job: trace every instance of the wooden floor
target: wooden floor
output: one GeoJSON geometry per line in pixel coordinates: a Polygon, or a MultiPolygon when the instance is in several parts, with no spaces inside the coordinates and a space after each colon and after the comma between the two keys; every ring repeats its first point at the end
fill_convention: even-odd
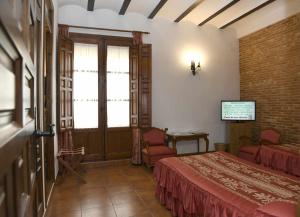
{"type": "Polygon", "coordinates": [[[154,195],[155,189],[155,184],[152,176],[152,172],[144,167],[140,166],[133,166],[127,162],[114,165],[109,165],[86,169],[85,177],[88,184],[81,184],[73,177],[67,177],[57,183],[55,186],[51,202],[50,203],[47,217],[171,217],[170,212],[160,205],[154,195]]]}

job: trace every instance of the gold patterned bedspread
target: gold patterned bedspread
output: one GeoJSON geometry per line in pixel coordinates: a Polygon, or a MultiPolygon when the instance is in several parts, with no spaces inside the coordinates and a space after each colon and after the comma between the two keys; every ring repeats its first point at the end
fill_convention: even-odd
{"type": "Polygon", "coordinates": [[[200,175],[211,182],[235,194],[237,194],[245,199],[260,205],[267,204],[274,201],[284,201],[296,204],[300,194],[300,179],[280,173],[251,164],[223,152],[215,152],[202,155],[189,156],[185,157],[180,157],[179,159],[190,166],[200,175]]]}

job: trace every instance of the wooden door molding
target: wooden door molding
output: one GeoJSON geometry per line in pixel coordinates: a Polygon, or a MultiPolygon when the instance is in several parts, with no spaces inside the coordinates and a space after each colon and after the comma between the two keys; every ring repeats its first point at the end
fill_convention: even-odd
{"type": "Polygon", "coordinates": [[[16,216],[20,217],[31,216],[37,216],[39,203],[43,198],[38,198],[37,193],[43,186],[37,182],[37,176],[40,174],[37,159],[38,147],[35,136],[33,136],[36,125],[34,112],[36,106],[37,84],[36,62],[37,64],[37,39],[38,37],[36,13],[36,0],[30,0],[18,1],[0,0],[0,74],[1,78],[0,85],[0,198],[0,216],[16,216]]]}
{"type": "Polygon", "coordinates": [[[130,49],[130,123],[131,127],[138,127],[139,121],[138,123],[139,111],[139,47],[137,46],[132,46],[130,49]]]}
{"type": "Polygon", "coordinates": [[[152,48],[151,44],[142,44],[144,45],[139,45],[139,88],[138,86],[139,91],[138,96],[139,94],[139,103],[138,107],[139,111],[138,120],[138,124],[140,128],[148,128],[152,126],[152,48]]]}
{"type": "Polygon", "coordinates": [[[59,130],[62,131],[73,128],[73,41],[67,38],[63,38],[59,37],[58,42],[58,58],[57,81],[58,93],[57,106],[60,106],[57,109],[58,114],[57,115],[58,119],[57,122],[59,125],[59,130]]]}

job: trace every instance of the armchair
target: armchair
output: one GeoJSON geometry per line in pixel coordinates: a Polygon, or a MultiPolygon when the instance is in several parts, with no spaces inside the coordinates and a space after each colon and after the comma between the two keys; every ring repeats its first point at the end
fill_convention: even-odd
{"type": "Polygon", "coordinates": [[[166,130],[168,129],[163,130],[156,128],[150,128],[142,133],[141,143],[142,145],[142,157],[143,163],[147,165],[149,167],[153,167],[157,161],[163,158],[169,157],[173,157],[177,155],[177,153],[176,149],[170,148],[166,142],[166,130]]]}
{"type": "Polygon", "coordinates": [[[252,162],[256,164],[256,157],[258,152],[261,145],[270,145],[279,144],[281,135],[280,132],[275,129],[269,128],[267,129],[261,130],[259,139],[257,142],[253,142],[250,137],[244,136],[242,136],[238,139],[240,140],[239,157],[252,162]]]}

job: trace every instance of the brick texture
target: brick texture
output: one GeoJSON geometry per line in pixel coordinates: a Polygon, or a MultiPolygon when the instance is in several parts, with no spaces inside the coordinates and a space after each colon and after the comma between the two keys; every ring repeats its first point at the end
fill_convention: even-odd
{"type": "Polygon", "coordinates": [[[300,142],[300,13],[293,16],[240,39],[240,83],[241,99],[256,100],[256,104],[257,116],[255,126],[256,138],[259,130],[270,127],[276,128],[282,132],[282,142],[300,142]]]}

